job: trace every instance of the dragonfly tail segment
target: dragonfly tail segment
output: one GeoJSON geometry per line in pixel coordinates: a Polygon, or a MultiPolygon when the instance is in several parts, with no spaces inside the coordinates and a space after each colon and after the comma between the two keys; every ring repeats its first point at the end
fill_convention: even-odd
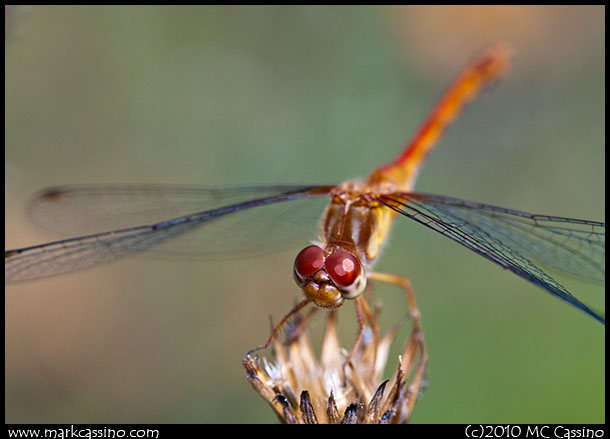
{"type": "Polygon", "coordinates": [[[484,87],[490,85],[506,73],[509,66],[511,51],[506,45],[495,45],[487,49],[461,72],[441,98],[421,127],[405,147],[396,160],[374,171],[369,178],[369,183],[376,183],[388,181],[388,176],[393,183],[400,185],[403,190],[412,190],[418,173],[430,151],[434,148],[444,131],[457,117],[467,103],[475,98],[484,87]]]}

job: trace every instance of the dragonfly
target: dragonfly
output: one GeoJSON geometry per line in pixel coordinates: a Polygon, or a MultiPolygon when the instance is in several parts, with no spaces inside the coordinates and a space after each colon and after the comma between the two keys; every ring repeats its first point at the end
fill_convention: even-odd
{"type": "Polygon", "coordinates": [[[65,234],[81,235],[47,243],[5,251],[5,278],[7,283],[20,282],[82,270],[145,252],[171,257],[228,257],[248,255],[286,245],[292,233],[306,221],[318,222],[318,238],[300,252],[294,262],[294,277],[305,296],[274,329],[265,347],[289,318],[310,304],[316,308],[337,309],[347,300],[355,301],[360,323],[370,313],[361,297],[369,279],[398,284],[405,290],[414,327],[421,328],[420,317],[410,283],[404,277],[372,271],[373,265],[389,235],[391,226],[397,218],[408,218],[452,240],[533,284],[605,324],[605,313],[571,292],[549,274],[549,270],[596,282],[605,280],[605,222],[536,214],[444,196],[415,192],[414,185],[422,165],[446,129],[470,101],[505,74],[510,63],[510,51],[501,46],[493,46],[480,54],[459,73],[412,138],[393,161],[376,169],[364,180],[355,180],[336,185],[283,185],[219,188],[161,185],[115,185],[54,187],[40,192],[28,206],[29,216],[43,228],[65,234]]]}

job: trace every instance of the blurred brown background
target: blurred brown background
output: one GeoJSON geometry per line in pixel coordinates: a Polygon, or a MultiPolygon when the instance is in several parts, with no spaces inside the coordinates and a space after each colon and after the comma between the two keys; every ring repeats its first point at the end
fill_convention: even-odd
{"type": "MultiPolygon", "coordinates": [[[[5,245],[8,250],[53,239],[28,225],[22,209],[31,193],[49,185],[87,183],[170,183],[220,185],[338,182],[363,175],[394,157],[460,68],[487,44],[501,40],[516,51],[511,72],[500,84],[469,107],[432,154],[419,180],[418,190],[548,214],[604,220],[605,132],[604,7],[53,7],[11,7],[6,19],[5,245]]],[[[145,422],[276,422],[275,416],[244,379],[240,361],[247,350],[267,338],[269,313],[279,319],[300,295],[290,277],[295,250],[263,257],[219,262],[183,262],[135,259],[81,273],[6,288],[5,415],[6,422],[66,423],[145,422]]],[[[597,321],[431,231],[405,220],[400,223],[377,268],[409,276],[417,292],[430,354],[429,386],[417,406],[412,422],[568,423],[605,422],[604,328],[597,321]]],[[[378,290],[386,326],[403,316],[403,298],[391,288],[378,290]]],[[[353,338],[353,306],[347,305],[340,313],[346,344],[353,338]]],[[[601,297],[604,289],[575,281],[569,288],[601,297]]],[[[312,323],[314,332],[323,325],[320,317],[312,323]]]]}

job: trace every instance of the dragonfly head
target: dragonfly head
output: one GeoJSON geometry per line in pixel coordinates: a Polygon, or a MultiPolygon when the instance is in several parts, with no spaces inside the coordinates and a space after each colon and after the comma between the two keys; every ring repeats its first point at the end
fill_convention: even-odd
{"type": "Polygon", "coordinates": [[[326,308],[336,308],[343,304],[345,299],[354,299],[361,294],[366,285],[366,275],[363,267],[358,258],[350,252],[340,251],[328,254],[320,247],[312,245],[302,250],[296,257],[294,267],[294,276],[297,283],[303,290],[305,295],[317,305],[326,308]]]}

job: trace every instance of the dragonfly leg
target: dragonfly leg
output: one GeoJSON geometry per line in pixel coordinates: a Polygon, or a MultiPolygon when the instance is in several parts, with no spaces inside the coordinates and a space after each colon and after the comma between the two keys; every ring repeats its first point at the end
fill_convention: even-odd
{"type": "Polygon", "coordinates": [[[265,343],[252,349],[247,352],[246,356],[249,356],[255,352],[264,349],[268,347],[275,338],[283,325],[293,316],[303,309],[307,305],[310,303],[310,299],[305,299],[293,307],[272,330],[269,337],[265,343]]]}
{"type": "Polygon", "coordinates": [[[421,315],[416,303],[414,291],[409,280],[406,278],[393,274],[376,272],[368,272],[368,278],[370,279],[394,284],[402,288],[405,292],[410,315],[413,321],[414,332],[422,332],[421,319],[421,315]]]}
{"type": "Polygon", "coordinates": [[[421,316],[415,300],[415,294],[410,282],[407,278],[392,274],[375,272],[368,272],[369,279],[395,284],[404,290],[406,297],[413,328],[412,332],[402,352],[400,368],[408,374],[413,373],[410,386],[407,391],[413,394],[408,400],[408,409],[410,412],[415,403],[419,391],[423,385],[423,379],[426,372],[427,362],[428,359],[421,322],[421,316]]]}
{"type": "Polygon", "coordinates": [[[343,366],[344,386],[346,383],[346,378],[347,376],[345,372],[362,341],[366,327],[365,319],[368,320],[371,329],[373,333],[375,350],[374,348],[374,356],[372,364],[375,365],[377,361],[376,355],[380,340],[379,328],[374,315],[362,294],[355,299],[355,305],[358,323],[358,332],[352,348],[346,357],[343,366]]]}
{"type": "MultiPolygon", "coordinates": [[[[376,355],[377,351],[380,342],[380,338],[379,327],[375,315],[368,305],[368,302],[363,296],[362,303],[363,310],[368,321],[374,337],[375,355],[376,355]]],[[[376,357],[375,358],[373,364],[376,364],[376,357]]]]}
{"type": "Polygon", "coordinates": [[[313,316],[320,308],[316,306],[312,306],[309,310],[307,314],[299,321],[297,326],[291,332],[288,338],[288,344],[292,343],[298,339],[304,331],[313,316]]]}

